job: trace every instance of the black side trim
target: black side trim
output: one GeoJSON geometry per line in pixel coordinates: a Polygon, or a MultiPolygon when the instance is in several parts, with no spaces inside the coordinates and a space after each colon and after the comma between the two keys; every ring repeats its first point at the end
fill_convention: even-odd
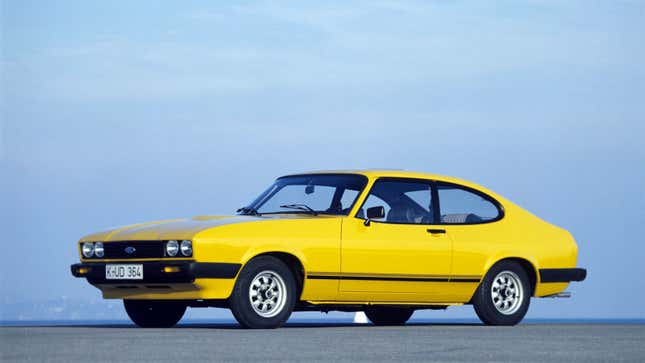
{"type": "Polygon", "coordinates": [[[317,275],[307,275],[307,279],[326,280],[338,280],[342,278],[339,276],[335,276],[317,275]]]}
{"type": "Polygon", "coordinates": [[[452,277],[451,279],[450,277],[450,282],[479,282],[482,280],[479,278],[468,278],[452,277]]]}
{"type": "Polygon", "coordinates": [[[349,280],[355,280],[378,281],[405,281],[418,282],[446,282],[450,280],[446,278],[425,278],[403,277],[387,277],[365,276],[326,276],[308,275],[307,278],[310,279],[326,279],[349,280]]]}
{"type": "Polygon", "coordinates": [[[71,272],[75,277],[86,277],[91,284],[134,284],[157,283],[191,283],[197,278],[222,278],[227,279],[234,278],[237,274],[241,267],[241,264],[229,263],[205,263],[180,261],[142,262],[119,261],[108,264],[143,264],[143,280],[107,280],[105,277],[105,271],[107,263],[85,263],[75,264],[70,266],[71,272]],[[170,273],[164,272],[164,267],[168,266],[178,267],[179,271],[170,273]],[[84,274],[79,273],[81,268],[88,268],[90,271],[84,274]]]}
{"type": "Polygon", "coordinates": [[[577,281],[581,281],[585,280],[587,273],[586,269],[580,268],[553,268],[549,269],[539,269],[541,283],[564,282],[577,281]]]}
{"type": "Polygon", "coordinates": [[[335,276],[325,275],[313,275],[307,275],[307,279],[330,280],[350,280],[373,281],[391,281],[414,282],[480,282],[480,279],[476,278],[463,278],[455,277],[451,278],[417,277],[391,277],[369,276],[353,276],[339,275],[335,276]]]}

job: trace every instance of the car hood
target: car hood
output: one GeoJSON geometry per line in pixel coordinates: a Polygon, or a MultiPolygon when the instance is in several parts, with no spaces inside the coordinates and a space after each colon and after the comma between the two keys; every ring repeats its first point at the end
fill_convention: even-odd
{"type": "Polygon", "coordinates": [[[204,230],[221,226],[240,223],[251,223],[272,220],[286,220],[316,218],[336,218],[339,216],[325,215],[320,214],[314,217],[308,214],[270,214],[272,215],[250,216],[199,216],[191,218],[158,221],[135,224],[127,226],[116,227],[100,232],[91,234],[83,237],[80,241],[85,242],[100,241],[104,242],[115,241],[171,240],[176,240],[191,239],[198,233],[204,230]]]}
{"type": "Polygon", "coordinates": [[[191,218],[157,221],[112,228],[105,231],[88,235],[82,238],[81,241],[127,241],[150,240],[191,239],[195,234],[206,229],[237,223],[247,223],[260,221],[266,219],[261,217],[247,216],[200,216],[191,218]]]}

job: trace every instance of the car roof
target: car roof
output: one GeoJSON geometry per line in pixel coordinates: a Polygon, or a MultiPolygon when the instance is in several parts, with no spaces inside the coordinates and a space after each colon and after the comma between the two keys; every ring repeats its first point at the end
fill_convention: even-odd
{"type": "Polygon", "coordinates": [[[383,177],[421,179],[426,179],[457,184],[474,189],[485,194],[494,199],[504,208],[514,204],[510,201],[499,194],[479,184],[466,180],[454,177],[438,174],[403,170],[399,169],[351,169],[349,170],[319,170],[285,175],[282,177],[293,176],[297,176],[321,174],[346,174],[363,175],[372,180],[383,177]]]}
{"type": "Polygon", "coordinates": [[[352,169],[348,170],[319,170],[285,175],[282,177],[293,176],[297,176],[321,174],[346,174],[363,175],[372,180],[383,177],[401,178],[422,179],[426,179],[457,184],[477,190],[495,199],[502,205],[507,205],[511,202],[499,194],[479,184],[466,180],[454,177],[443,175],[423,172],[409,171],[398,169],[352,169]]]}
{"type": "Polygon", "coordinates": [[[438,174],[412,171],[408,171],[400,169],[352,169],[348,170],[319,170],[285,175],[282,177],[322,174],[354,174],[363,175],[372,180],[383,177],[401,178],[422,179],[427,179],[452,183],[472,188],[488,195],[492,197],[502,204],[510,203],[504,197],[481,185],[470,181],[454,177],[438,174]]]}
{"type": "MultiPolygon", "coordinates": [[[[406,178],[427,179],[451,182],[467,185],[474,185],[474,183],[461,179],[453,177],[430,173],[412,171],[408,171],[400,169],[351,169],[347,170],[320,170],[289,174],[282,177],[301,175],[324,174],[357,174],[366,176],[370,178],[389,177],[406,178]]],[[[481,188],[481,186],[476,185],[478,187],[481,188]]]]}

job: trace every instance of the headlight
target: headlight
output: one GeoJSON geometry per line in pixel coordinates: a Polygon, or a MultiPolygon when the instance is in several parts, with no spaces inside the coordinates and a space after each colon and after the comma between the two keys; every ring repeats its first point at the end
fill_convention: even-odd
{"type": "Polygon", "coordinates": [[[93,256],[94,252],[94,244],[90,242],[86,243],[83,243],[82,246],[82,253],[85,258],[90,258],[93,256]]]}
{"type": "Polygon", "coordinates": [[[176,256],[179,250],[179,246],[178,242],[174,240],[171,240],[167,242],[166,247],[166,251],[167,255],[172,257],[176,256]]]}
{"type": "Polygon", "coordinates": [[[183,240],[180,247],[182,255],[187,257],[192,255],[192,242],[189,240],[183,240]]]}
{"type": "Polygon", "coordinates": [[[102,243],[101,242],[97,242],[95,243],[94,244],[94,253],[96,257],[100,258],[104,257],[104,248],[102,243]]]}

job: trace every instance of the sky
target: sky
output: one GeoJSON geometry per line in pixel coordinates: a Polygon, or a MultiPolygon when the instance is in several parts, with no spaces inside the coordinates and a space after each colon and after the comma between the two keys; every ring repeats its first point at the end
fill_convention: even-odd
{"type": "MultiPolygon", "coordinates": [[[[579,266],[588,268],[588,280],[570,285],[572,299],[533,299],[527,318],[645,318],[645,291],[641,276],[645,275],[643,230],[645,219],[645,3],[640,1],[523,1],[463,1],[209,2],[172,2],[2,1],[0,21],[0,223],[6,257],[0,265],[0,321],[21,318],[21,306],[44,306],[58,300],[104,304],[97,290],[69,274],[69,265],[78,261],[76,241],[84,235],[107,227],[151,220],[229,213],[249,202],[279,175],[316,169],[397,168],[456,176],[483,184],[548,221],[571,231],[579,244],[579,266]]],[[[429,318],[476,317],[469,306],[418,315],[429,318]]],[[[215,310],[190,316],[231,316],[215,310]]]]}

